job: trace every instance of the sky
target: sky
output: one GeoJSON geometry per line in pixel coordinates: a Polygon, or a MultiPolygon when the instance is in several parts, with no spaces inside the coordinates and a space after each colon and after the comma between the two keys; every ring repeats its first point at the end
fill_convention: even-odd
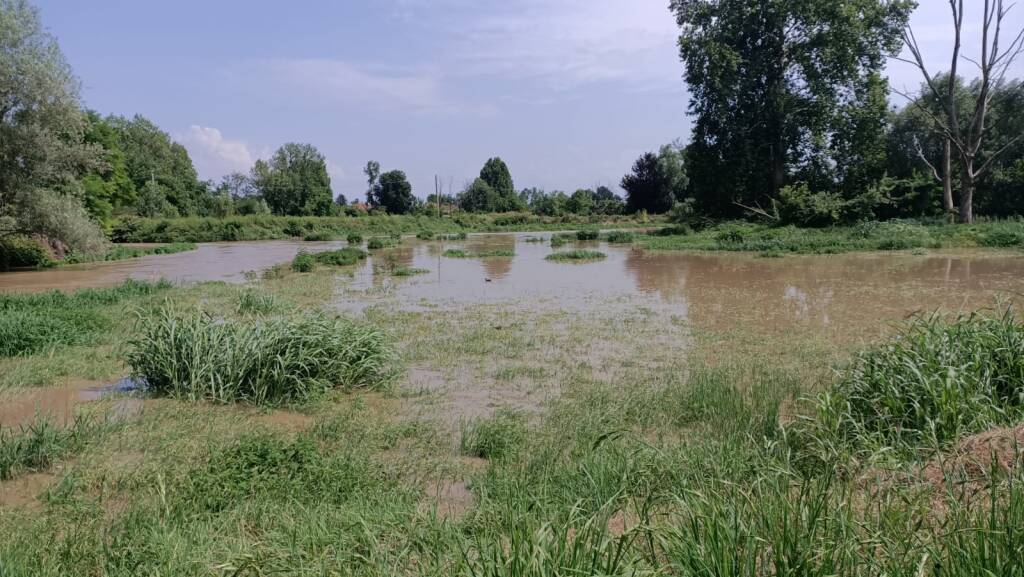
{"type": "MultiPolygon", "coordinates": [[[[201,178],[215,180],[232,171],[247,172],[257,158],[265,158],[285,142],[309,142],[326,155],[334,192],[360,198],[366,188],[361,168],[373,158],[386,170],[404,169],[420,198],[434,192],[434,174],[460,191],[491,156],[501,156],[510,167],[517,186],[564,190],[617,184],[640,154],[689,135],[688,99],[676,48],[677,28],[664,0],[178,0],[171,2],[130,0],[36,0],[45,26],[55,36],[80,79],[84,104],[102,113],[147,116],[188,148],[201,178]]],[[[911,22],[934,72],[948,67],[949,8],[946,0],[922,0],[911,22]]],[[[893,87],[913,90],[921,82],[917,70],[895,61],[889,69],[893,87]]],[[[965,53],[977,54],[980,8],[971,10],[965,30],[965,53]]],[[[1006,22],[1015,31],[1024,26],[1024,7],[1016,7],[1006,22]]],[[[1020,63],[1011,75],[1024,76],[1020,63]]]]}

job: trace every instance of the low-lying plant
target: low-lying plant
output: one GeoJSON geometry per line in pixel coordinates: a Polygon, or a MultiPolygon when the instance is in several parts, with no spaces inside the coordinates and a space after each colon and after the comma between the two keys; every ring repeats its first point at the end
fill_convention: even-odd
{"type": "Polygon", "coordinates": [[[461,431],[460,450],[464,455],[486,459],[500,459],[510,456],[523,445],[527,434],[527,430],[525,416],[520,412],[508,409],[502,409],[490,417],[461,424],[461,431]]]}
{"type": "Polygon", "coordinates": [[[612,231],[607,234],[606,239],[608,243],[615,244],[629,244],[634,242],[635,236],[632,232],[626,231],[612,231]]]}
{"type": "Polygon", "coordinates": [[[243,291],[238,295],[236,302],[236,313],[243,315],[254,315],[269,314],[277,312],[283,308],[283,304],[280,301],[274,294],[257,289],[250,288],[243,291]]]}
{"type": "Polygon", "coordinates": [[[550,261],[587,261],[600,260],[605,259],[607,255],[599,251],[589,250],[573,250],[571,251],[563,251],[553,253],[544,258],[550,261]]]}
{"type": "Polygon", "coordinates": [[[599,231],[594,229],[590,229],[588,230],[581,230],[577,231],[575,235],[577,240],[581,241],[585,241],[596,240],[599,238],[599,231]]]}
{"type": "Polygon", "coordinates": [[[349,233],[346,238],[348,244],[353,245],[361,245],[363,241],[363,236],[358,233],[349,233]]]}
{"type": "Polygon", "coordinates": [[[336,236],[330,232],[318,231],[304,235],[304,240],[308,242],[318,242],[331,241],[335,240],[336,236]]]}
{"type": "Polygon", "coordinates": [[[329,266],[349,266],[355,264],[367,256],[366,252],[360,249],[353,247],[346,247],[341,249],[335,250],[312,253],[304,251],[300,251],[293,260],[291,266],[293,271],[302,273],[314,271],[318,265],[329,266]]]}
{"type": "Polygon", "coordinates": [[[96,439],[106,428],[103,422],[94,417],[78,415],[68,427],[60,427],[44,416],[15,430],[0,429],[0,481],[10,479],[23,473],[39,472],[47,469],[56,461],[80,452],[90,442],[96,439]]]}
{"type": "Polygon", "coordinates": [[[129,342],[126,359],[134,377],[146,383],[147,391],[160,396],[227,403],[278,404],[313,400],[334,389],[385,388],[394,372],[392,347],[384,333],[370,326],[341,318],[333,318],[320,314],[306,314],[283,317],[249,317],[239,320],[218,319],[202,311],[179,312],[165,305],[152,314],[140,316],[137,328],[139,336],[129,342]]]}
{"type": "Polygon", "coordinates": [[[511,257],[515,256],[514,250],[500,249],[473,251],[467,251],[463,249],[448,249],[442,255],[449,258],[483,258],[506,257],[511,257]]]}

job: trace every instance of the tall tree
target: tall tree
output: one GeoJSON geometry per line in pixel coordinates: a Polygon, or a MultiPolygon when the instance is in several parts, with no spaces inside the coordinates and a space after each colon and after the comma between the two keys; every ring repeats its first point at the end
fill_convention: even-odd
{"type": "Polygon", "coordinates": [[[974,196],[977,180],[985,175],[1002,152],[1024,136],[1020,134],[1004,147],[984,156],[982,147],[985,141],[987,128],[986,123],[995,88],[1001,85],[1007,71],[1024,49],[1024,29],[1016,33],[1011,33],[1009,42],[1002,36],[1004,20],[1011,6],[1005,6],[1003,0],[984,0],[982,5],[981,24],[981,53],[979,59],[971,59],[961,55],[963,27],[965,14],[964,0],[949,0],[953,23],[951,67],[944,86],[940,86],[929,72],[921,49],[912,29],[908,24],[903,32],[903,41],[913,57],[907,61],[916,66],[921,73],[932,96],[942,105],[944,114],[931,114],[926,107],[920,109],[929,115],[944,137],[944,150],[939,172],[944,185],[944,202],[947,210],[952,210],[952,173],[951,156],[955,153],[959,161],[960,191],[958,217],[961,222],[972,223],[974,218],[974,196]],[[964,127],[960,119],[961,112],[956,104],[956,88],[958,69],[961,58],[965,58],[977,65],[979,72],[977,95],[964,127]]]}
{"type": "Polygon", "coordinates": [[[671,145],[664,145],[657,154],[650,152],[644,154],[634,163],[632,171],[623,178],[621,185],[627,194],[626,207],[629,212],[644,210],[653,213],[664,213],[671,209],[674,204],[684,200],[688,181],[682,151],[671,145]]]}
{"type": "Polygon", "coordinates": [[[389,214],[405,214],[411,211],[418,203],[412,192],[412,187],[403,171],[399,170],[393,170],[380,175],[376,198],[376,205],[385,208],[389,214]]]}
{"type": "Polygon", "coordinates": [[[0,238],[13,234],[33,234],[46,237],[52,244],[59,243],[80,252],[99,252],[106,243],[99,229],[90,219],[77,196],[81,195],[79,178],[89,171],[103,168],[103,149],[96,144],[83,141],[87,120],[80,107],[78,83],[54,38],[44,31],[36,10],[26,0],[0,0],[0,238]]]}
{"type": "MultiPolygon", "coordinates": [[[[703,210],[719,216],[734,216],[741,213],[740,205],[754,205],[771,200],[795,176],[829,182],[838,177],[829,173],[836,161],[831,137],[839,130],[839,119],[862,99],[867,110],[879,115],[874,100],[862,98],[878,83],[886,54],[893,53],[899,48],[899,36],[913,6],[912,0],[757,0],[671,0],[671,6],[681,30],[680,53],[686,68],[685,77],[691,91],[690,114],[695,117],[692,143],[689,148],[692,190],[703,210]]],[[[847,150],[844,156],[859,156],[847,150]]]]}
{"type": "Polygon", "coordinates": [[[368,186],[366,196],[367,204],[371,206],[378,206],[376,197],[378,190],[381,167],[379,162],[372,160],[367,162],[364,172],[367,178],[367,184],[368,186]]]}
{"type": "Polygon", "coordinates": [[[480,178],[495,192],[495,201],[482,210],[489,212],[506,212],[522,209],[522,204],[515,190],[513,180],[507,165],[500,157],[495,157],[488,160],[480,171],[480,178]]]}
{"type": "Polygon", "coordinates": [[[325,158],[315,147],[309,144],[287,143],[277,150],[268,163],[258,162],[253,172],[255,186],[274,214],[285,215],[325,216],[330,214],[333,196],[325,158]]]}

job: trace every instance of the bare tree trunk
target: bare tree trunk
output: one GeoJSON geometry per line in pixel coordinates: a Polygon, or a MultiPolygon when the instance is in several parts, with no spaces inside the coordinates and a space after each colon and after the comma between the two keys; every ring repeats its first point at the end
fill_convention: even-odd
{"type": "Polygon", "coordinates": [[[941,166],[941,176],[943,188],[943,206],[945,214],[952,220],[956,212],[952,191],[952,164],[951,160],[952,150],[952,142],[947,136],[944,140],[944,145],[941,166]]]}
{"type": "Polygon", "coordinates": [[[960,223],[969,224],[973,222],[973,196],[975,188],[975,178],[973,174],[973,167],[969,165],[965,165],[962,169],[960,199],[960,205],[958,219],[960,223]]]}

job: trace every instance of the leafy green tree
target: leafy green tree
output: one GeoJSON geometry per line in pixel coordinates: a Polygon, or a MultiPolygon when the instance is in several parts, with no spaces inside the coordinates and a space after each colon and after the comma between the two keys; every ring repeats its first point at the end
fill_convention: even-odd
{"type": "Polygon", "coordinates": [[[496,190],[482,178],[477,178],[458,196],[458,204],[460,209],[469,212],[494,212],[500,203],[500,197],[496,190]]]}
{"type": "Polygon", "coordinates": [[[330,214],[333,196],[325,158],[315,147],[309,144],[288,143],[279,148],[268,162],[258,161],[254,167],[252,177],[255,188],[271,209],[274,214],[293,216],[325,216],[330,214]]]}
{"type": "Polygon", "coordinates": [[[482,212],[508,212],[522,209],[523,205],[515,191],[513,180],[507,165],[500,157],[495,157],[488,160],[480,171],[480,178],[496,193],[490,197],[493,201],[484,206],[479,206],[475,211],[482,212]]]}
{"type": "Polygon", "coordinates": [[[690,114],[694,117],[693,138],[688,150],[692,193],[704,212],[725,217],[742,215],[744,206],[766,205],[787,183],[796,180],[832,187],[845,175],[857,181],[875,174],[877,122],[884,115],[876,96],[888,92],[880,75],[887,55],[899,51],[901,34],[914,4],[911,0],[761,0],[672,0],[671,5],[681,30],[679,46],[691,95],[690,114]],[[867,176],[845,165],[834,172],[837,162],[853,162],[868,157],[872,164],[867,176]],[[847,130],[850,124],[857,125],[855,137],[836,141],[831,137],[847,130]]]}
{"type": "Polygon", "coordinates": [[[593,195],[596,202],[609,201],[616,201],[621,200],[611,189],[606,186],[601,185],[596,188],[593,195]]]}
{"type": "Polygon", "coordinates": [[[146,182],[138,193],[137,197],[136,210],[139,216],[150,218],[172,218],[180,216],[177,207],[170,203],[166,197],[165,190],[155,179],[146,182]]]}
{"type": "Polygon", "coordinates": [[[364,173],[367,178],[367,204],[371,206],[378,206],[377,202],[377,198],[381,168],[379,162],[372,160],[369,161],[364,169],[364,173]]]}
{"type": "Polygon", "coordinates": [[[116,116],[107,117],[106,121],[116,132],[119,147],[123,152],[128,175],[137,190],[141,190],[149,181],[155,181],[162,191],[167,201],[182,215],[197,215],[202,213],[209,193],[206,186],[200,182],[190,156],[185,148],[172,140],[168,134],[146,118],[137,115],[130,119],[116,116]]]}
{"type": "Polygon", "coordinates": [[[403,171],[399,170],[393,170],[380,175],[379,184],[376,195],[376,205],[385,208],[389,214],[407,214],[417,206],[417,200],[412,193],[412,187],[403,171]]]}
{"type": "Polygon", "coordinates": [[[664,213],[669,211],[675,203],[684,200],[688,181],[684,163],[684,155],[676,146],[664,145],[657,154],[649,152],[641,156],[634,164],[631,172],[623,178],[621,185],[627,194],[626,203],[626,211],[633,212],[644,210],[653,213],[664,213]]]}
{"type": "Polygon", "coordinates": [[[84,205],[93,218],[102,222],[109,222],[114,212],[134,205],[137,198],[136,188],[129,175],[125,158],[116,129],[97,113],[90,111],[86,113],[88,122],[83,141],[103,147],[104,165],[89,171],[81,180],[84,205]]]}
{"type": "Polygon", "coordinates": [[[91,170],[100,170],[103,166],[102,147],[84,140],[87,120],[80,107],[78,83],[54,38],[44,31],[36,9],[24,0],[0,0],[0,238],[16,234],[39,235],[78,252],[98,252],[104,247],[103,236],[78,199],[83,194],[79,179],[91,170]]]}
{"type": "Polygon", "coordinates": [[[581,215],[586,215],[591,213],[594,207],[595,202],[594,197],[594,192],[588,189],[579,189],[570,196],[568,201],[565,206],[566,210],[571,213],[581,215]]]}

